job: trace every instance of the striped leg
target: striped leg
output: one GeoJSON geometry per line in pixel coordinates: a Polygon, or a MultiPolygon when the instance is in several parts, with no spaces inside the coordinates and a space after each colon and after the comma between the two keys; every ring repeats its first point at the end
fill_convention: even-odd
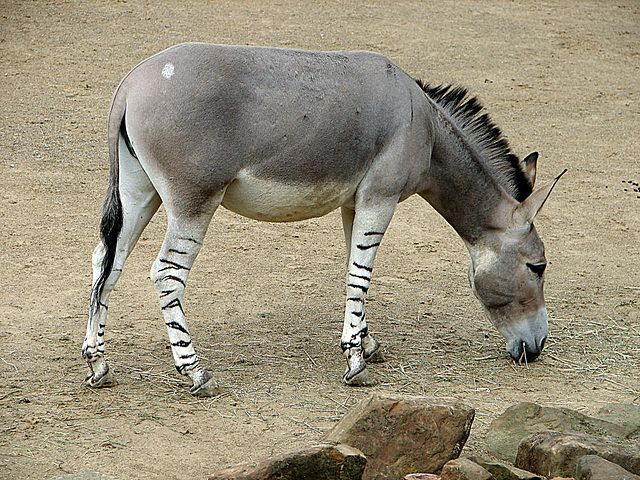
{"type": "MultiPolygon", "coordinates": [[[[349,272],[350,266],[356,266],[350,263],[351,249],[351,242],[353,226],[355,215],[354,210],[346,207],[342,207],[342,212],[343,230],[345,235],[346,255],[347,285],[352,277],[349,272]]],[[[362,341],[363,357],[365,361],[372,363],[379,363],[385,361],[380,345],[373,337],[367,328],[366,333],[363,334],[362,341]]],[[[366,325],[366,321],[364,317],[364,298],[363,301],[363,315],[362,322],[366,325]]],[[[370,270],[365,270],[371,277],[372,269],[370,270]]],[[[349,305],[345,308],[349,311],[349,305]]]]}
{"type": "Polygon", "coordinates": [[[93,284],[86,335],[82,347],[82,355],[91,370],[85,380],[90,387],[108,387],[116,383],[104,357],[104,331],[106,322],[109,296],[120,276],[124,263],[134,247],[141,233],[157,210],[161,202],[157,193],[136,159],[124,153],[121,157],[120,169],[121,175],[118,194],[108,197],[103,216],[103,224],[113,222],[115,216],[122,219],[122,227],[111,248],[116,249],[111,271],[105,272],[106,278],[100,291],[98,280],[102,275],[105,268],[104,259],[106,252],[105,238],[95,248],[92,256],[93,276],[93,284]],[[121,203],[115,202],[118,197],[121,203]]]}
{"type": "Polygon", "coordinates": [[[170,344],[176,368],[180,374],[189,376],[193,383],[191,391],[194,395],[207,396],[214,394],[217,387],[211,374],[201,367],[198,361],[187,326],[182,302],[189,272],[201,248],[208,224],[211,216],[204,216],[207,218],[189,221],[187,224],[170,218],[167,232],[160,252],[152,268],[151,277],[158,295],[169,337],[170,344]]]}
{"type": "Polygon", "coordinates": [[[93,276],[93,289],[86,334],[82,349],[82,356],[87,362],[90,369],[89,373],[85,380],[88,385],[94,387],[106,387],[115,385],[116,381],[104,358],[104,331],[106,323],[109,296],[120,274],[120,269],[111,272],[105,283],[102,294],[98,297],[95,286],[101,273],[103,259],[105,255],[105,247],[102,240],[95,248],[92,256],[93,276]]]}
{"type": "Polygon", "coordinates": [[[359,386],[374,385],[376,382],[366,368],[366,360],[375,361],[382,361],[379,351],[379,345],[368,331],[364,307],[366,294],[369,288],[376,252],[393,214],[396,202],[391,202],[386,207],[378,205],[376,210],[360,209],[354,214],[348,210],[343,209],[343,224],[345,231],[345,238],[348,243],[347,284],[347,296],[341,346],[347,361],[347,369],[343,378],[346,385],[359,386]]]}

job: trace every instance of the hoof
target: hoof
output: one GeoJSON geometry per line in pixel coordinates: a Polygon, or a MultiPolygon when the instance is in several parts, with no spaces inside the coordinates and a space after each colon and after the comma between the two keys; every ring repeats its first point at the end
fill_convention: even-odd
{"type": "Polygon", "coordinates": [[[208,376],[210,377],[203,383],[197,386],[195,385],[190,389],[190,393],[195,396],[200,397],[209,397],[217,395],[221,393],[221,389],[217,384],[212,376],[208,376]]]}
{"type": "Polygon", "coordinates": [[[379,363],[385,361],[379,342],[374,339],[369,333],[368,335],[364,336],[362,340],[362,356],[366,362],[379,363]]]}
{"type": "Polygon", "coordinates": [[[371,363],[381,363],[386,361],[382,349],[378,343],[375,350],[367,354],[366,350],[363,356],[366,362],[371,363]]]}
{"type": "Polygon", "coordinates": [[[85,378],[85,382],[89,387],[96,388],[110,387],[114,386],[118,383],[115,378],[110,369],[106,368],[108,369],[100,376],[96,376],[93,371],[85,378]]]}
{"type": "Polygon", "coordinates": [[[343,378],[343,382],[348,386],[361,387],[367,387],[374,386],[378,383],[366,367],[365,369],[355,374],[349,375],[348,371],[343,378]]]}

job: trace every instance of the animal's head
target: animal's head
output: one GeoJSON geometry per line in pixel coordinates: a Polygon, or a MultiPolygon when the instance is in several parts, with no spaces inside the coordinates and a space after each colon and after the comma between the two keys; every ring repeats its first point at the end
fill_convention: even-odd
{"type": "MultiPolygon", "coordinates": [[[[544,276],[547,263],[544,246],[532,224],[561,175],[550,184],[535,191],[522,202],[514,202],[502,214],[501,226],[482,235],[474,245],[469,245],[471,260],[468,276],[472,290],[483,306],[488,318],[507,341],[507,350],[515,361],[523,362],[535,360],[540,354],[548,335],[548,320],[543,292],[544,276]]],[[[524,166],[533,185],[535,179],[535,156],[524,166]]]]}

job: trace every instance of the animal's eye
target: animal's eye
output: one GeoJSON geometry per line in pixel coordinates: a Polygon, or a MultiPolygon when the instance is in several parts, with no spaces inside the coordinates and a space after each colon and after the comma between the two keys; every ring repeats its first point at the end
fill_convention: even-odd
{"type": "Polygon", "coordinates": [[[526,266],[533,272],[541,278],[544,273],[547,265],[548,264],[544,262],[542,263],[533,264],[531,263],[526,263],[526,266]]]}

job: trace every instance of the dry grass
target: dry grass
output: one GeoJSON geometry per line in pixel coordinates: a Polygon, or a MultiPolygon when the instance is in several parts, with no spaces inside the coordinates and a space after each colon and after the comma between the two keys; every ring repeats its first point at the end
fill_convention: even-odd
{"type": "Polygon", "coordinates": [[[640,402],[640,296],[637,194],[622,189],[637,181],[637,67],[631,59],[638,52],[638,8],[634,2],[463,2],[243,2],[175,2],[68,2],[0,2],[3,31],[0,53],[5,61],[0,87],[5,103],[2,118],[0,196],[0,291],[0,477],[42,478],[89,469],[129,478],[202,478],[207,470],[296,448],[318,440],[350,407],[373,391],[454,397],[476,407],[476,418],[466,451],[483,453],[482,437],[492,419],[516,402],[529,401],[595,412],[604,402],[640,402]],[[224,394],[206,400],[191,397],[188,383],[175,372],[154,293],[146,274],[161,242],[166,218],[161,211],[142,237],[111,300],[107,328],[107,355],[120,383],[110,390],[90,390],[82,384],[87,369],[80,355],[91,276],[90,262],[107,175],[104,121],[112,92],[126,71],[146,56],[185,39],[329,49],[370,49],[386,54],[413,75],[437,82],[459,82],[481,97],[520,155],[535,149],[541,152],[539,183],[570,167],[536,223],[549,255],[547,295],[552,334],[540,360],[524,366],[513,363],[504,351],[504,341],[483,318],[466,284],[467,252],[446,222],[418,198],[400,205],[379,252],[366,315],[384,347],[388,362],[370,367],[381,384],[373,389],[350,389],[339,383],[345,365],[337,344],[343,320],[343,242],[338,214],[294,225],[259,224],[219,210],[190,279],[185,306],[199,355],[224,388],[224,394]]]}

